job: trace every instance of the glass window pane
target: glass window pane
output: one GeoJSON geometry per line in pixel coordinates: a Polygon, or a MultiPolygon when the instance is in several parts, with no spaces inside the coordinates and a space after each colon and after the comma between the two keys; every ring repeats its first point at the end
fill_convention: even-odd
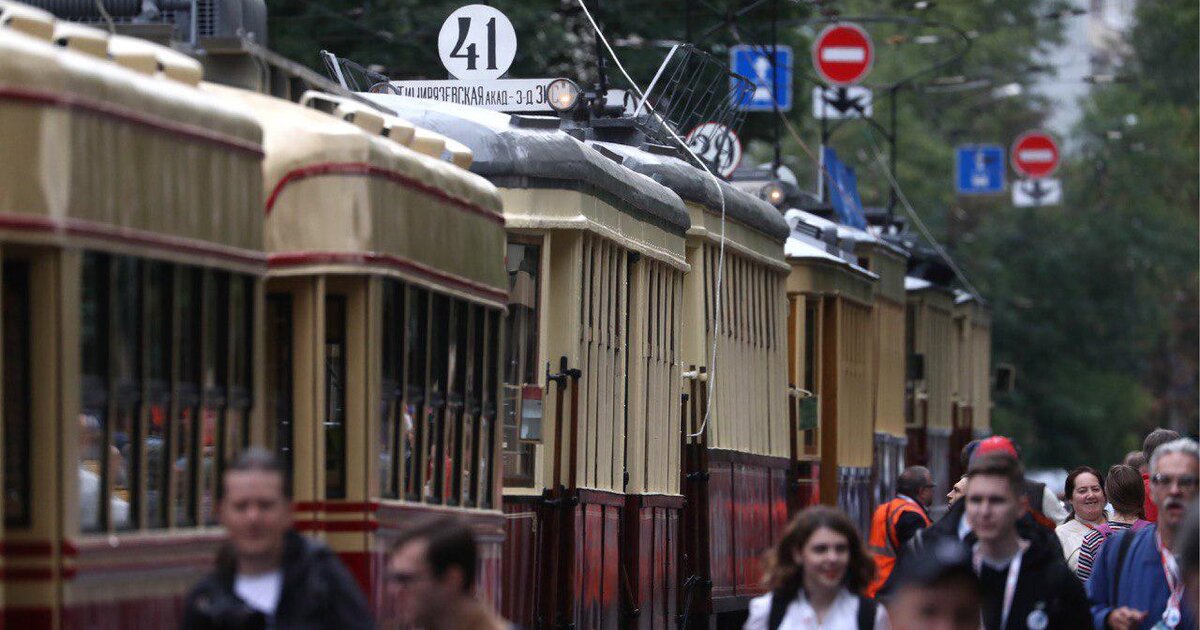
{"type": "Polygon", "coordinates": [[[170,438],[172,446],[171,455],[172,523],[177,526],[195,526],[197,505],[195,499],[198,420],[201,403],[201,364],[203,272],[194,268],[179,268],[178,272],[174,306],[178,345],[176,370],[179,376],[174,403],[175,409],[170,438]]]}
{"type": "Polygon", "coordinates": [[[540,392],[538,388],[537,335],[539,291],[540,245],[509,242],[507,252],[507,267],[509,278],[508,316],[506,320],[504,363],[503,419],[503,440],[505,483],[516,486],[530,486],[533,482],[532,458],[521,456],[524,451],[532,452],[532,444],[522,448],[522,414],[535,412],[540,400],[540,392]],[[525,394],[539,393],[529,409],[525,409],[525,394]]]}
{"type": "Polygon", "coordinates": [[[171,413],[170,362],[172,347],[172,322],[173,268],[161,263],[146,263],[146,272],[143,337],[146,387],[147,422],[145,444],[146,470],[145,480],[146,522],[148,528],[163,528],[167,522],[165,515],[167,484],[167,424],[171,413]]]}
{"type": "Polygon", "coordinates": [[[379,495],[385,498],[398,498],[396,451],[398,415],[401,410],[400,403],[402,393],[399,371],[402,356],[401,341],[403,337],[402,320],[400,316],[403,312],[403,286],[395,281],[385,279],[383,283],[382,300],[381,363],[382,371],[379,436],[379,495]]]}
{"type": "Polygon", "coordinates": [[[80,331],[81,337],[81,404],[79,422],[79,471],[80,527],[83,532],[99,531],[104,528],[106,517],[103,500],[105,461],[105,427],[108,404],[108,356],[110,261],[106,256],[86,252],[83,257],[81,273],[80,331]]]}
{"type": "Polygon", "coordinates": [[[404,484],[405,496],[411,500],[418,500],[425,475],[420,465],[420,453],[422,441],[420,426],[421,411],[425,400],[427,376],[427,352],[429,316],[428,309],[428,294],[424,289],[410,288],[407,314],[405,322],[405,355],[406,359],[405,376],[406,383],[402,429],[404,466],[404,484]]]}
{"type": "Polygon", "coordinates": [[[290,294],[269,294],[266,300],[266,316],[265,353],[269,363],[265,372],[265,408],[268,415],[268,446],[273,447],[283,460],[290,481],[292,473],[292,429],[293,403],[292,298],[290,294]]]}
{"type": "Polygon", "coordinates": [[[498,371],[497,367],[500,345],[499,341],[501,312],[493,310],[488,313],[486,332],[486,354],[483,364],[485,369],[482,394],[482,405],[479,435],[480,452],[478,477],[482,489],[479,498],[479,507],[484,508],[491,508],[493,504],[493,474],[492,455],[494,451],[494,439],[495,435],[494,422],[497,407],[496,398],[499,388],[498,371]]]}
{"type": "Polygon", "coordinates": [[[446,404],[446,385],[448,378],[448,347],[450,332],[450,300],[446,295],[432,294],[430,302],[429,372],[429,398],[426,405],[425,420],[425,436],[426,472],[429,476],[425,483],[423,494],[428,502],[441,503],[445,484],[447,455],[445,445],[446,437],[443,433],[442,417],[446,404]]]}
{"type": "Polygon", "coordinates": [[[5,259],[3,263],[3,292],[0,296],[0,310],[3,314],[3,389],[0,393],[3,405],[4,423],[4,523],[7,528],[29,527],[30,523],[30,423],[31,419],[30,346],[31,332],[29,263],[5,259]]]}
{"type": "Polygon", "coordinates": [[[220,438],[225,434],[223,427],[230,349],[229,343],[230,327],[230,273],[209,271],[204,283],[203,322],[204,350],[203,354],[204,398],[200,441],[198,445],[200,453],[200,497],[201,523],[211,525],[216,523],[216,499],[221,463],[217,458],[221,448],[220,438]]]}
{"type": "Polygon", "coordinates": [[[115,273],[113,296],[116,301],[113,311],[114,324],[112,333],[113,375],[115,394],[113,424],[107,449],[109,505],[113,528],[126,529],[137,526],[136,499],[137,495],[139,426],[141,399],[141,343],[141,290],[140,265],[135,258],[121,257],[114,259],[115,273]]]}
{"type": "Polygon", "coordinates": [[[326,409],[325,418],[325,493],[327,499],[340,499],[346,497],[345,434],[346,390],[346,297],[330,294],[326,297],[325,312],[326,409]]]}

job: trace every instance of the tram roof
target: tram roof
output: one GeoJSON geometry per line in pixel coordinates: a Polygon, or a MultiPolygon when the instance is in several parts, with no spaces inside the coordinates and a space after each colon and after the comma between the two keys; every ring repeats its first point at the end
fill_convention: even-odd
{"type": "Polygon", "coordinates": [[[908,252],[902,248],[868,231],[838,223],[829,219],[801,210],[802,220],[809,224],[823,231],[833,231],[839,240],[851,242],[855,245],[862,244],[881,248],[898,257],[906,260],[909,256],[908,252]]]}
{"type": "Polygon", "coordinates": [[[697,203],[717,214],[721,213],[722,194],[727,216],[781,243],[785,241],[790,231],[780,212],[772,205],[723,181],[714,184],[714,178],[703,171],[675,156],[658,154],[638,148],[617,143],[595,141],[588,143],[603,147],[622,157],[624,166],[649,177],[671,189],[686,201],[697,203]]]}
{"type": "Polygon", "coordinates": [[[503,188],[577,188],[615,198],[624,204],[675,230],[685,232],[691,227],[690,218],[680,198],[672,191],[650,178],[623,167],[612,159],[558,129],[557,118],[512,115],[474,107],[387,94],[363,93],[364,97],[371,99],[414,123],[452,138],[468,146],[475,154],[471,170],[503,188]]]}

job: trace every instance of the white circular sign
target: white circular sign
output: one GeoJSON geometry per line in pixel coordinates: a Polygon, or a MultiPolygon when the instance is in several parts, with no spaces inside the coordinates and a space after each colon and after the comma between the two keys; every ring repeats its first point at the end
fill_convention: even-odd
{"type": "Polygon", "coordinates": [[[742,148],[736,134],[726,126],[713,122],[707,122],[699,125],[690,132],[685,139],[689,147],[698,156],[713,167],[722,178],[729,178],[737,168],[742,158],[742,148]]]}
{"type": "Polygon", "coordinates": [[[473,4],[457,8],[443,23],[438,38],[438,49],[443,64],[450,74],[461,80],[475,80],[480,81],[497,79],[507,72],[515,57],[517,45],[516,33],[510,20],[498,9],[487,5],[473,4]]]}

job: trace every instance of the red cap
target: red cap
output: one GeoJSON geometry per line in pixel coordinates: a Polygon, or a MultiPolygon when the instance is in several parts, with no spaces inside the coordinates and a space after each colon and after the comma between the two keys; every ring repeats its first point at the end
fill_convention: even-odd
{"type": "Polygon", "coordinates": [[[1002,436],[991,436],[981,441],[975,451],[974,456],[977,456],[992,453],[1002,453],[1020,459],[1015,446],[1009,438],[1002,436]]]}

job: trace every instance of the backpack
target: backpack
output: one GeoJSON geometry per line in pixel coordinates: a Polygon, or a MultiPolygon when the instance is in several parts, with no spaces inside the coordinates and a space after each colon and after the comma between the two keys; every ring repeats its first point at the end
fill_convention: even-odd
{"type": "MultiPolygon", "coordinates": [[[[778,630],[789,606],[798,593],[798,588],[794,589],[784,587],[773,592],[768,620],[768,630],[778,630]]],[[[878,604],[875,599],[861,596],[857,596],[859,603],[857,619],[857,630],[874,630],[878,604]]]]}

